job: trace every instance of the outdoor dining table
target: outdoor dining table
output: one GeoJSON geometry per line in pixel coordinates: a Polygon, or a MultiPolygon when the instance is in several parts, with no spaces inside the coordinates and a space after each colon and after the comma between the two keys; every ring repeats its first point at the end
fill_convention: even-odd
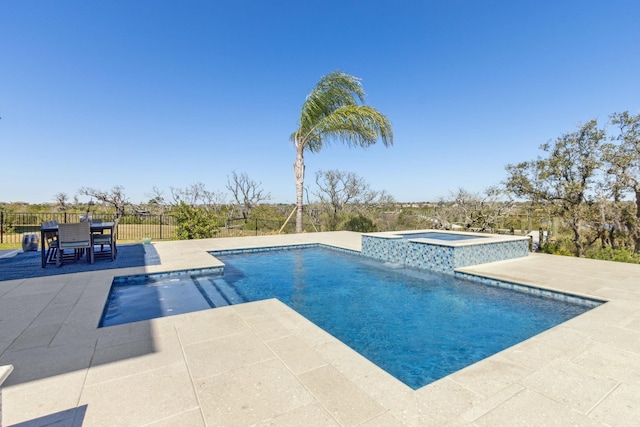
{"type": "MultiPolygon", "coordinates": [[[[45,268],[46,262],[45,233],[52,232],[58,233],[58,224],[53,226],[45,227],[41,227],[41,234],[40,238],[41,244],[41,260],[42,268],[45,268]]],[[[115,222],[92,222],[90,228],[90,233],[102,233],[106,230],[110,230],[110,234],[114,232],[115,222]]]]}

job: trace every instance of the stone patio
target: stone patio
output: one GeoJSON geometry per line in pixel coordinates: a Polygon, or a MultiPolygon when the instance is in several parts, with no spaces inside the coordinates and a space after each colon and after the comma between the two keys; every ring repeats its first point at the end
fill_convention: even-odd
{"type": "Polygon", "coordinates": [[[416,391],[412,390],[277,300],[261,301],[99,329],[97,326],[113,277],[221,265],[206,251],[213,250],[308,243],[322,243],[360,251],[360,233],[332,232],[245,238],[211,239],[154,243],[161,258],[161,265],[71,274],[0,282],[0,365],[12,364],[15,368],[2,387],[2,425],[139,426],[233,426],[302,425],[306,426],[545,425],[636,425],[640,415],[640,272],[640,266],[538,254],[461,269],[476,274],[607,300],[606,304],[416,391]]]}

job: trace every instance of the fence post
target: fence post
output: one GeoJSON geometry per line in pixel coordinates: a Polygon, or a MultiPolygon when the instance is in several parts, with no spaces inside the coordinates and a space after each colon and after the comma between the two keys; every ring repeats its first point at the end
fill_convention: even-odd
{"type": "Polygon", "coordinates": [[[539,247],[542,247],[544,244],[545,243],[544,238],[544,233],[542,228],[539,228],[539,247]]]}
{"type": "Polygon", "coordinates": [[[4,220],[4,212],[0,212],[0,243],[3,243],[3,238],[4,220]]]}
{"type": "Polygon", "coordinates": [[[162,240],[162,228],[163,218],[162,213],[159,218],[160,223],[159,224],[159,232],[160,236],[159,239],[162,240]]]}
{"type": "Polygon", "coordinates": [[[258,220],[256,217],[255,222],[255,235],[258,236],[258,220]]]}

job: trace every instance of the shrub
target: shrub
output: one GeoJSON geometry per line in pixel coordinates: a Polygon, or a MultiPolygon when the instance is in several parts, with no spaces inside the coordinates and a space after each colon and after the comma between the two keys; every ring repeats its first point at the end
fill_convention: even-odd
{"type": "Polygon", "coordinates": [[[361,215],[357,215],[359,216],[352,217],[343,224],[342,228],[343,230],[361,232],[373,232],[378,230],[376,226],[371,219],[361,215]]]}
{"type": "Polygon", "coordinates": [[[627,249],[614,249],[610,247],[605,248],[593,249],[586,252],[585,257],[593,259],[604,260],[620,262],[640,264],[640,254],[637,254],[627,249]]]}
{"type": "Polygon", "coordinates": [[[574,256],[574,254],[566,245],[566,241],[561,240],[554,242],[548,242],[540,246],[537,252],[556,255],[569,256],[574,256]]]}
{"type": "Polygon", "coordinates": [[[217,230],[217,217],[202,208],[192,207],[182,202],[174,208],[173,213],[177,222],[177,239],[193,239],[208,238],[212,237],[217,230]]]}

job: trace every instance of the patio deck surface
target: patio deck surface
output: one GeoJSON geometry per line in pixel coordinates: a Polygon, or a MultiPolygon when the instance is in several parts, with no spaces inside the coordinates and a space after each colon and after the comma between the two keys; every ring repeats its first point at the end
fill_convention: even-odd
{"type": "Polygon", "coordinates": [[[15,280],[0,281],[0,365],[12,364],[15,368],[2,389],[2,425],[165,426],[333,425],[337,426],[514,425],[636,425],[640,415],[640,272],[640,266],[539,254],[462,269],[477,274],[608,300],[606,304],[418,390],[412,390],[277,300],[260,301],[100,329],[96,329],[113,277],[220,265],[207,251],[212,250],[318,242],[360,251],[361,234],[348,232],[164,242],[154,243],[162,263],[156,265],[15,280]]]}

